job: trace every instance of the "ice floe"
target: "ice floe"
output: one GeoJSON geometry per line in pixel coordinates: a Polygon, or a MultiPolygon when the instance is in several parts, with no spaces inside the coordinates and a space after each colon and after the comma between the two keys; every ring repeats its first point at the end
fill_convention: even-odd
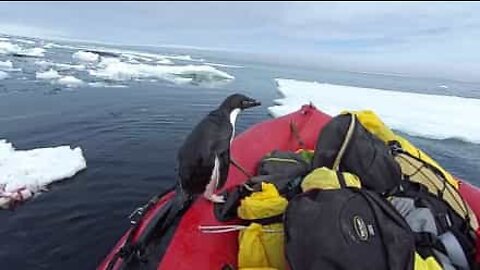
{"type": "Polygon", "coordinates": [[[53,69],[43,72],[37,72],[36,74],[36,78],[39,79],[44,80],[48,80],[54,83],[69,87],[75,87],[83,85],[84,83],[83,81],[73,76],[69,75],[65,75],[63,76],[53,69]]]}
{"type": "Polygon", "coordinates": [[[83,85],[83,81],[73,76],[69,75],[65,76],[64,76],[59,79],[58,79],[57,83],[68,87],[75,87],[83,85]]]}
{"type": "Polygon", "coordinates": [[[102,82],[92,82],[87,84],[89,85],[87,86],[98,88],[125,88],[129,87],[127,85],[115,84],[110,84],[102,82]]]}
{"type": "Polygon", "coordinates": [[[89,71],[90,75],[102,78],[108,80],[122,81],[127,80],[154,78],[161,79],[178,83],[194,83],[218,81],[233,80],[233,76],[225,72],[219,70],[207,65],[187,65],[183,66],[171,65],[160,65],[138,64],[134,64],[123,62],[118,59],[112,58],[104,58],[99,65],[99,69],[89,71]]]}
{"type": "Polygon", "coordinates": [[[467,98],[452,96],[433,95],[417,93],[392,91],[386,90],[338,85],[323,83],[293,80],[289,79],[277,79],[278,90],[284,98],[275,100],[276,105],[269,108],[269,112],[275,117],[281,116],[297,110],[304,104],[312,103],[319,109],[333,116],[344,110],[360,110],[369,109],[374,111],[391,127],[411,135],[437,139],[456,138],[475,143],[480,143],[480,127],[477,123],[477,117],[480,113],[480,99],[467,98]]]}
{"type": "Polygon", "coordinates": [[[8,206],[13,200],[20,199],[43,190],[49,184],[53,182],[72,177],[78,172],[86,168],[86,161],[80,147],[72,148],[69,146],[63,146],[25,150],[16,150],[13,145],[5,140],[0,140],[0,196],[0,206],[8,206]]]}
{"type": "Polygon", "coordinates": [[[0,70],[7,71],[7,70],[11,70],[13,69],[13,65],[12,61],[8,60],[6,61],[0,61],[0,70]]]}
{"type": "Polygon", "coordinates": [[[99,57],[99,55],[95,53],[86,51],[76,51],[72,56],[72,58],[83,62],[94,62],[98,61],[99,57]]]}
{"type": "Polygon", "coordinates": [[[9,77],[8,73],[4,72],[5,71],[0,71],[0,80],[7,79],[5,78],[9,77]]]}
{"type": "Polygon", "coordinates": [[[85,65],[79,64],[73,64],[57,63],[46,61],[42,61],[35,61],[35,64],[41,67],[45,68],[54,67],[58,70],[60,71],[65,70],[73,70],[82,71],[86,69],[85,65]]]}
{"type": "Polygon", "coordinates": [[[218,67],[235,68],[244,68],[244,66],[237,65],[223,64],[218,63],[204,62],[205,65],[209,65],[211,66],[218,67]]]}
{"type": "Polygon", "coordinates": [[[10,43],[12,42],[1,41],[0,44],[0,54],[5,54],[17,56],[22,57],[43,57],[46,51],[44,48],[34,47],[36,48],[24,48],[16,44],[10,43]]]}
{"type": "Polygon", "coordinates": [[[47,80],[51,80],[60,78],[61,76],[56,70],[52,69],[49,70],[44,72],[37,72],[36,74],[36,78],[38,79],[47,80]]]}
{"type": "Polygon", "coordinates": [[[0,41],[0,54],[13,54],[22,51],[22,47],[19,46],[15,44],[5,41],[0,41]]]}
{"type": "Polygon", "coordinates": [[[35,45],[36,43],[35,41],[31,40],[17,38],[13,40],[16,42],[18,42],[31,45],[35,45]]]}

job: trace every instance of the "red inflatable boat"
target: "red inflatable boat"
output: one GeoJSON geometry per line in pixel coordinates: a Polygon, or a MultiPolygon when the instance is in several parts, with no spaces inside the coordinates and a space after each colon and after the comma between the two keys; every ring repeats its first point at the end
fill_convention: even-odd
{"type": "MultiPolygon", "coordinates": [[[[229,265],[235,267],[237,259],[238,247],[238,232],[215,234],[207,234],[202,232],[197,228],[201,225],[226,225],[216,220],[213,211],[213,204],[203,199],[197,199],[184,214],[181,219],[175,222],[167,232],[169,236],[156,244],[155,248],[149,250],[149,260],[142,265],[126,265],[123,260],[125,253],[125,243],[133,243],[145,236],[145,232],[152,229],[152,225],[174,192],[169,192],[151,203],[147,209],[142,209],[141,217],[119,241],[99,266],[98,269],[150,269],[183,270],[198,269],[213,270],[228,269],[229,265]]],[[[273,150],[289,150],[294,151],[300,148],[298,136],[302,139],[306,148],[313,149],[320,131],[331,117],[310,106],[305,105],[298,111],[282,117],[262,122],[252,127],[235,138],[232,145],[231,156],[251,174],[255,172],[257,163],[264,155],[273,150]],[[292,122],[297,128],[296,132],[292,132],[292,122]]],[[[480,213],[480,189],[465,182],[461,182],[460,193],[469,204],[478,217],[480,213]]],[[[230,169],[228,180],[224,188],[229,189],[246,181],[247,177],[233,165],[230,169]]]]}

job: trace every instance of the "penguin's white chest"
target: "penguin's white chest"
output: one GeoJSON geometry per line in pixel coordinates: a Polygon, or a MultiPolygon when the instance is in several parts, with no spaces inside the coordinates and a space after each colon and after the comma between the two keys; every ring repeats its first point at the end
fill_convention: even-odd
{"type": "Polygon", "coordinates": [[[235,135],[235,128],[236,120],[238,116],[239,112],[240,114],[241,109],[237,108],[237,109],[232,110],[230,114],[230,122],[232,126],[232,137],[231,135],[230,143],[231,143],[235,135]]]}

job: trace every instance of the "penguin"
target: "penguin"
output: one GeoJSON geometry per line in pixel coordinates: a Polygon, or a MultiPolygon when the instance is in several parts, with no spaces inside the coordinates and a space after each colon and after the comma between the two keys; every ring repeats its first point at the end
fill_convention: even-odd
{"type": "Polygon", "coordinates": [[[237,118],[240,112],[249,108],[261,105],[261,103],[253,99],[241,94],[233,94],[226,98],[217,109],[213,110],[202,120],[197,124],[188,136],[179,150],[177,158],[178,182],[178,186],[180,190],[187,198],[191,198],[196,195],[201,194],[208,200],[213,202],[220,203],[224,202],[224,198],[215,194],[215,191],[223,186],[227,179],[230,162],[230,146],[235,134],[235,126],[237,118]]]}
{"type": "Polygon", "coordinates": [[[212,202],[221,203],[225,201],[223,197],[215,194],[216,189],[220,188],[226,183],[230,161],[235,164],[230,158],[230,146],[235,134],[235,126],[238,115],[242,110],[261,105],[260,102],[241,94],[233,94],[225,99],[218,108],[212,111],[193,128],[192,132],[188,135],[183,144],[179,149],[177,156],[177,165],[178,179],[175,185],[175,196],[168,201],[160,214],[155,217],[154,225],[155,231],[158,235],[163,235],[174,222],[179,220],[183,214],[190,206],[195,196],[202,194],[208,200],[212,202]]]}

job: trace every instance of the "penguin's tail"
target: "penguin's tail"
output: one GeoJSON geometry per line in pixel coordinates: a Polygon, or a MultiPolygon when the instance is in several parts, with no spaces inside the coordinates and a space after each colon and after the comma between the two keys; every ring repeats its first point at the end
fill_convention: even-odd
{"type": "Polygon", "coordinates": [[[188,209],[193,201],[193,198],[185,193],[178,184],[175,189],[175,194],[173,198],[169,202],[166,207],[170,208],[166,211],[166,214],[161,226],[157,227],[159,229],[159,233],[163,233],[170,226],[179,218],[183,216],[184,212],[188,209]]]}
{"type": "Polygon", "coordinates": [[[125,241],[122,246],[109,263],[107,269],[111,270],[114,266],[119,258],[123,258],[123,263],[127,266],[143,260],[148,256],[147,252],[149,244],[156,242],[164,243],[168,242],[172,233],[171,229],[174,224],[179,221],[184,212],[188,209],[192,202],[192,198],[186,195],[178,185],[169,188],[148,202],[145,206],[141,207],[134,211],[130,217],[132,226],[125,241]],[[150,211],[158,202],[162,198],[167,194],[172,192],[176,193],[159,209],[145,227],[140,225],[145,213],[150,211]],[[144,228],[139,234],[138,229],[144,227],[144,228]],[[135,241],[134,235],[139,235],[135,241]]]}

